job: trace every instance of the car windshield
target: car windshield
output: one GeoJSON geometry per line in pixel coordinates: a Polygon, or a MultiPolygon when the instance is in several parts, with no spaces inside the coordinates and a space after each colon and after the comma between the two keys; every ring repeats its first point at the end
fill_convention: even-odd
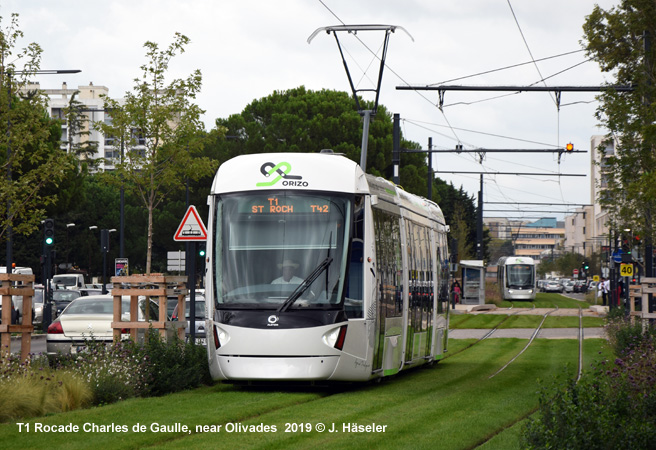
{"type": "MultiPolygon", "coordinates": [[[[72,301],[62,314],[69,315],[102,314],[107,316],[110,321],[113,314],[113,308],[114,302],[113,298],[103,298],[81,297],[72,301]]],[[[150,311],[149,320],[158,320],[159,316],[159,308],[156,302],[150,301],[150,311]]],[[[121,311],[123,315],[129,314],[130,308],[130,301],[129,297],[123,297],[121,303],[121,311]]],[[[140,320],[145,316],[146,298],[140,298],[138,304],[140,320]]]]}
{"type": "MultiPolygon", "coordinates": [[[[205,301],[196,299],[195,304],[195,318],[200,319],[204,319],[205,317],[205,301]]],[[[191,302],[187,300],[186,304],[186,308],[185,315],[187,319],[191,318],[190,313],[191,302]]]]}
{"type": "Polygon", "coordinates": [[[300,287],[297,300],[288,302],[285,308],[335,308],[341,301],[346,263],[351,217],[351,200],[348,196],[335,194],[327,195],[286,191],[264,193],[247,193],[224,195],[218,199],[215,221],[215,264],[213,271],[217,288],[217,307],[224,309],[253,308],[277,309],[287,301],[295,290],[300,287]]]}
{"type": "Polygon", "coordinates": [[[64,276],[58,276],[55,281],[56,285],[71,286],[76,286],[78,278],[73,276],[66,277],[64,276]]]}
{"type": "Polygon", "coordinates": [[[65,311],[65,315],[90,314],[104,314],[113,315],[113,299],[82,299],[73,301],[65,311]]]}
{"type": "Polygon", "coordinates": [[[53,300],[56,301],[69,301],[69,302],[79,297],[80,293],[76,291],[56,290],[54,291],[53,292],[53,300]]]}

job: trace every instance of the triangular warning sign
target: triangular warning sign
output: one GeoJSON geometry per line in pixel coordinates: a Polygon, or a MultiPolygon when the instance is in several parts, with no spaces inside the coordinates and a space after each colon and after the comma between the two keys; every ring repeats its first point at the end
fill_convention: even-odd
{"type": "Polygon", "coordinates": [[[208,235],[207,230],[194,205],[190,205],[187,211],[174,236],[174,241],[206,241],[208,235]]]}

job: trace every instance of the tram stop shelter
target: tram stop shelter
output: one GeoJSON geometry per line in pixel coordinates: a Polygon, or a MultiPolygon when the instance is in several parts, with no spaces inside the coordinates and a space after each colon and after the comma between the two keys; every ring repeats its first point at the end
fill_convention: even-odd
{"type": "Polygon", "coordinates": [[[461,303],[471,305],[481,305],[485,304],[485,265],[483,260],[461,260],[460,264],[462,284],[462,294],[461,303]]]}

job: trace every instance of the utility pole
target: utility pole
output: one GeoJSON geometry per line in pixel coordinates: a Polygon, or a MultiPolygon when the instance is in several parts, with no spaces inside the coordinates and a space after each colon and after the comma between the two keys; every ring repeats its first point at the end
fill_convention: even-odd
{"type": "Polygon", "coordinates": [[[432,200],[432,190],[433,180],[432,151],[432,137],[428,137],[428,150],[429,148],[428,155],[428,182],[427,191],[429,200],[432,200]]]}

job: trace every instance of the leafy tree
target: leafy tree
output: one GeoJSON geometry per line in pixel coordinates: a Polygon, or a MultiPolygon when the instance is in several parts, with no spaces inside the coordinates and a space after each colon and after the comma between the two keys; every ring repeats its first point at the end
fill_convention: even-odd
{"type": "Polygon", "coordinates": [[[97,160],[92,158],[98,151],[98,143],[89,139],[91,132],[89,128],[90,124],[85,112],[85,105],[75,98],[80,91],[76,91],[71,97],[69,101],[69,105],[64,111],[66,117],[67,133],[67,137],[66,144],[68,153],[74,154],[82,162],[97,165],[97,160]]]}
{"type": "MultiPolygon", "coordinates": [[[[612,89],[605,90],[600,96],[601,103],[595,115],[609,131],[608,140],[616,140],[615,154],[603,160],[602,167],[608,184],[599,200],[610,213],[612,227],[628,227],[653,241],[653,216],[656,211],[656,103],[656,47],[650,44],[656,34],[656,4],[651,0],[623,0],[617,6],[605,10],[596,5],[584,24],[584,42],[588,55],[600,64],[602,71],[612,73],[617,85],[633,85],[634,91],[622,93],[612,89]]],[[[603,158],[604,149],[599,148],[603,158]]]]}
{"type": "Polygon", "coordinates": [[[47,116],[45,106],[46,102],[45,95],[39,90],[27,90],[28,78],[39,70],[42,50],[38,44],[32,43],[20,50],[16,50],[16,41],[24,35],[18,28],[18,14],[12,14],[10,24],[4,29],[0,29],[0,106],[0,145],[3,149],[0,155],[0,166],[4,179],[0,186],[0,203],[5,212],[0,219],[0,237],[5,237],[10,226],[15,234],[27,235],[37,229],[45,213],[45,208],[58,201],[55,189],[73,167],[73,161],[59,147],[60,134],[58,123],[47,116]],[[16,65],[18,61],[24,63],[20,68],[16,65]]]}
{"type": "MultiPolygon", "coordinates": [[[[288,91],[277,91],[269,96],[252,102],[239,114],[216,120],[217,129],[223,131],[213,137],[210,133],[206,147],[207,155],[216,160],[224,161],[238,155],[265,152],[301,152],[312,153],[328,148],[359,163],[362,137],[362,120],[350,95],[344,92],[326,90],[309,91],[302,86],[288,91]]],[[[462,189],[458,190],[440,179],[436,179],[433,184],[434,199],[441,207],[452,230],[463,236],[459,243],[464,249],[473,247],[476,238],[476,227],[470,225],[476,223],[476,209],[471,198],[462,189]],[[455,221],[461,225],[454,228],[455,221]]],[[[392,179],[392,117],[383,105],[379,105],[378,112],[370,124],[367,161],[367,173],[392,179]]],[[[427,169],[426,156],[420,153],[403,153],[401,157],[400,174],[400,184],[406,191],[423,196],[427,195],[427,169]]],[[[407,149],[421,149],[420,145],[402,138],[401,147],[407,149]]],[[[365,101],[361,101],[365,108],[372,109],[365,101]]]]}
{"type": "Polygon", "coordinates": [[[153,220],[156,209],[170,193],[183,188],[186,176],[193,179],[215,172],[216,162],[203,157],[195,157],[203,142],[197,137],[202,127],[200,117],[203,111],[192,102],[200,90],[202,79],[200,71],[196,70],[185,79],[176,79],[167,84],[166,77],[171,59],[183,52],[190,39],[176,32],[174,41],[165,50],[160,50],[158,43],[145,42],[147,62],[141,66],[142,76],[134,80],[133,92],[127,92],[123,102],[105,97],[104,108],[111,111],[111,123],[98,123],[97,127],[107,136],[113,137],[124,146],[125,157],[117,166],[117,176],[112,179],[117,185],[125,181],[125,187],[140,199],[147,212],[147,247],[145,271],[151,273],[153,241],[153,220]]]}

